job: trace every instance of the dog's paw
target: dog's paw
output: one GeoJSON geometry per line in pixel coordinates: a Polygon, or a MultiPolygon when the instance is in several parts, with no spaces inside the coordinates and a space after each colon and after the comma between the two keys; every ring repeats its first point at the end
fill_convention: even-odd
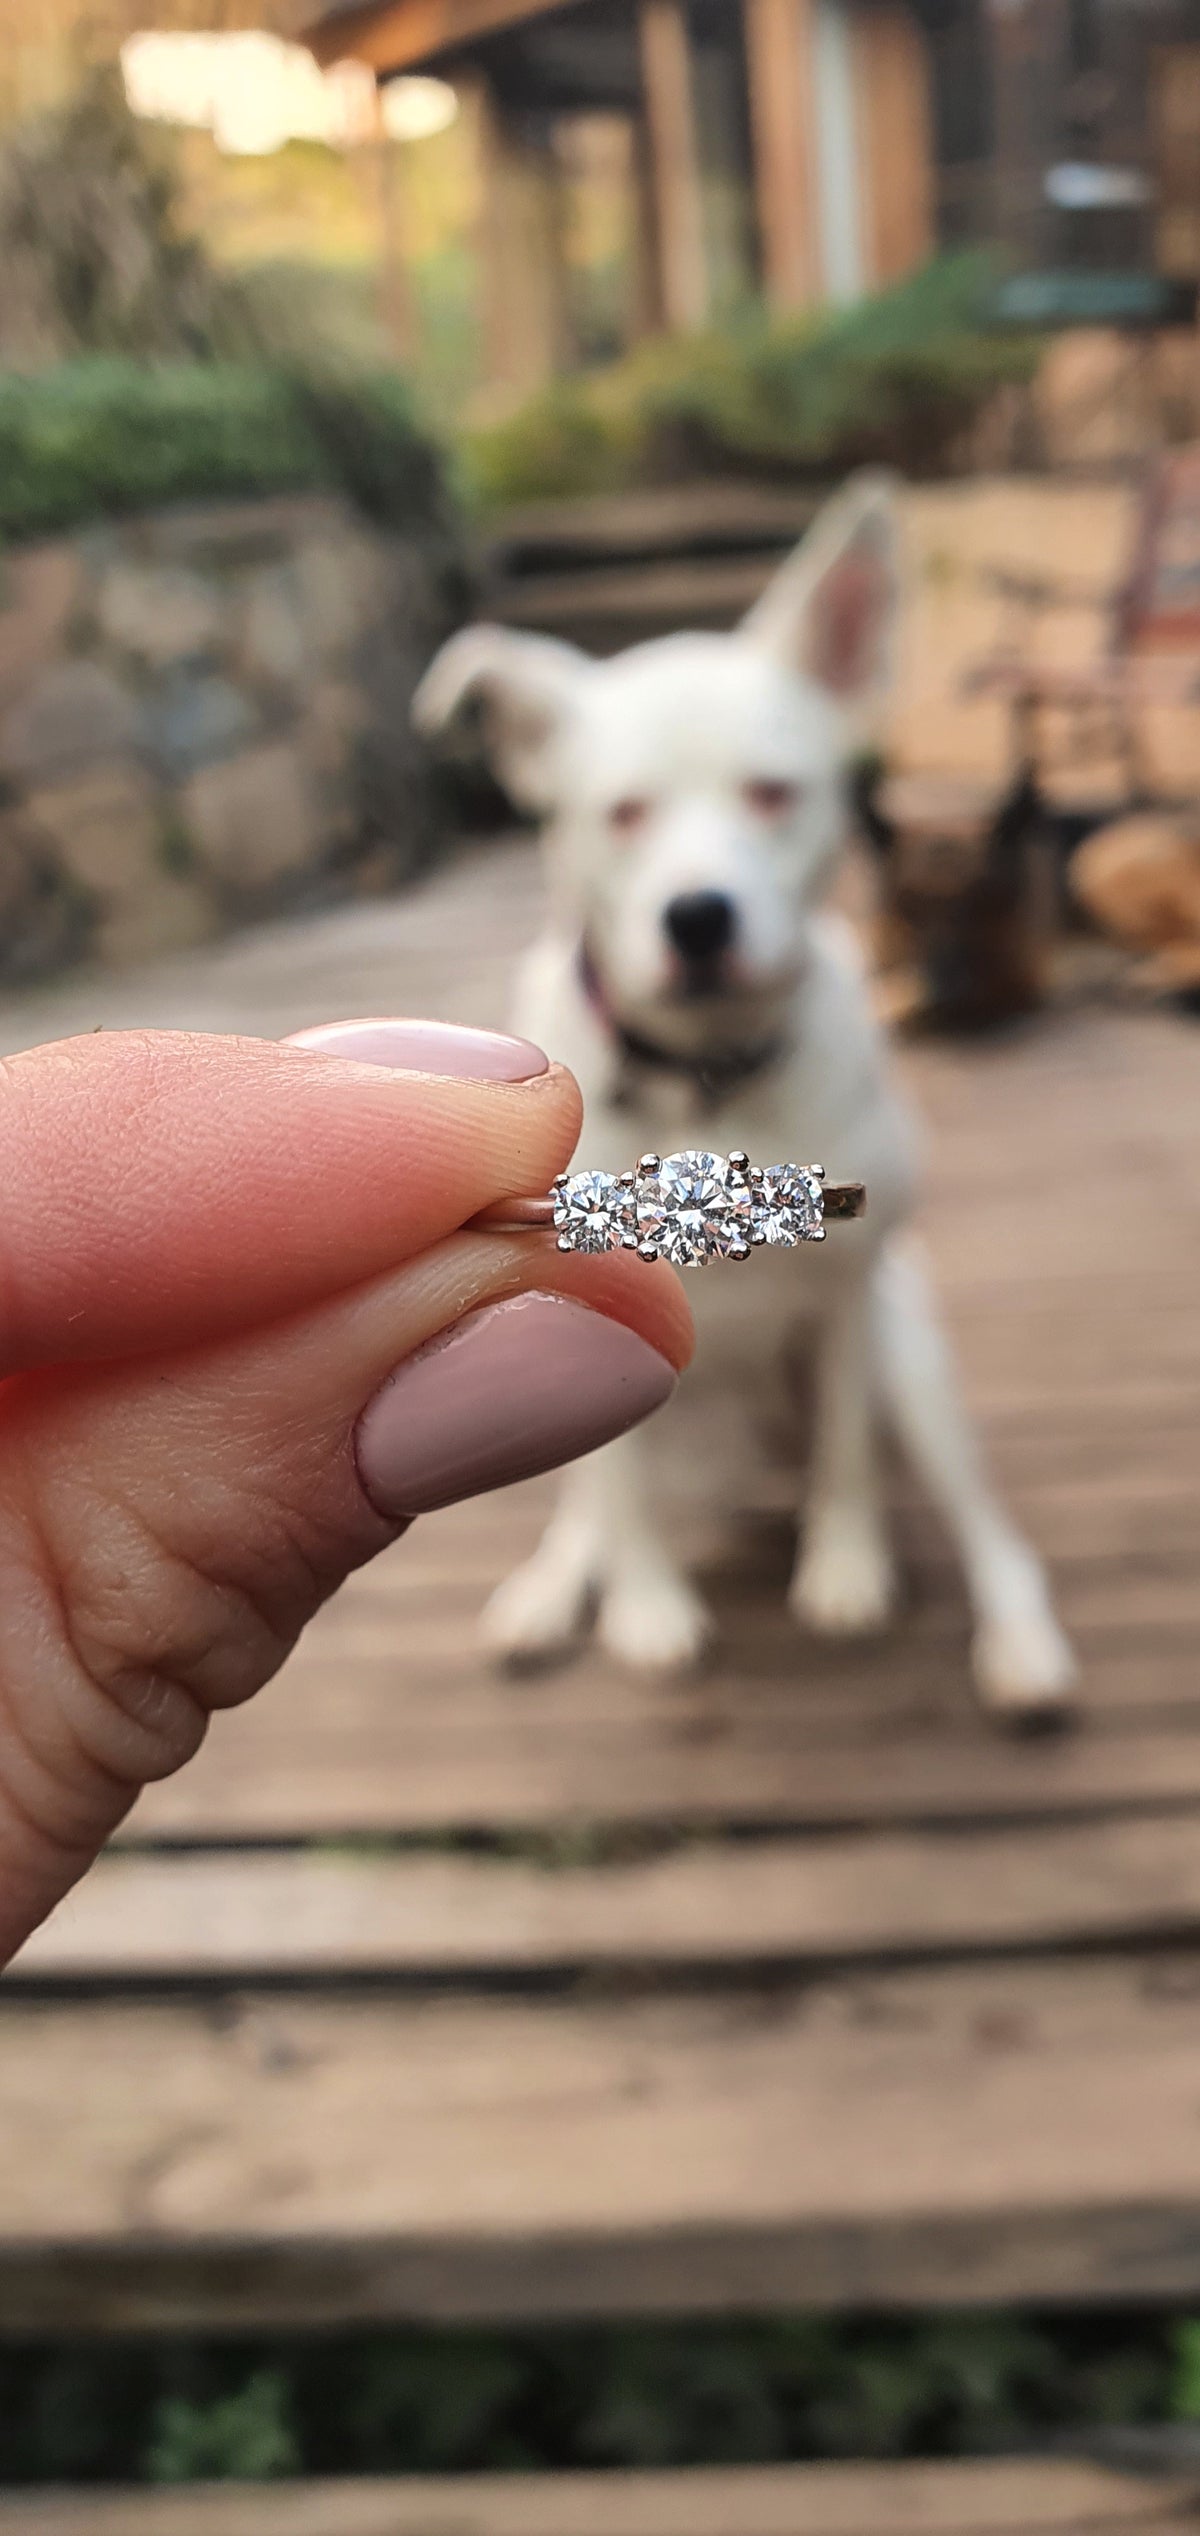
{"type": "Polygon", "coordinates": [[[598,1637],[608,1652],[624,1664],[645,1669],[680,1672],[696,1664],[712,1636],[712,1624],[705,1606],[686,1581],[668,1570],[649,1576],[617,1580],[603,1593],[598,1618],[598,1637]]]}
{"type": "Polygon", "coordinates": [[[495,1657],[515,1663],[549,1656],[566,1649],[581,1628],[589,1593],[575,1566],[566,1566],[539,1552],[508,1576],[493,1593],[485,1608],[482,1626],[485,1645],[495,1657]]]}
{"type": "Polygon", "coordinates": [[[983,1703],[998,1720],[1018,1728],[1054,1725],[1069,1713],[1078,1678],[1075,1656],[1048,1603],[1040,1599],[1005,1616],[993,1615],[979,1624],[972,1643],[972,1665],[976,1685],[983,1703]]]}
{"type": "Polygon", "coordinates": [[[888,1542],[878,1524],[869,1517],[840,1513],[814,1522],[792,1582],[789,1599],[792,1612],[801,1625],[825,1635],[853,1635],[869,1633],[883,1626],[893,1608],[896,1590],[895,1568],[888,1542]]]}

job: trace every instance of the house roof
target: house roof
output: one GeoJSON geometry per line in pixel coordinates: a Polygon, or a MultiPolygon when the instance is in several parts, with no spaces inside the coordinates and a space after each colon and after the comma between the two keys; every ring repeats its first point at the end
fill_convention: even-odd
{"type": "Polygon", "coordinates": [[[301,38],[324,65],[349,56],[364,61],[381,76],[423,68],[481,38],[549,14],[553,9],[580,4],[579,0],[337,0],[301,29],[301,38]]]}

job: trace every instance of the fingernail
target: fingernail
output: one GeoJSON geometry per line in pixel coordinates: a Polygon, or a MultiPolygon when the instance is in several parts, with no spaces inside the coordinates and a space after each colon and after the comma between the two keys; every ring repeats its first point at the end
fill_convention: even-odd
{"type": "Polygon", "coordinates": [[[368,1406],[358,1425],[357,1458],[362,1486],[377,1510],[390,1519],[422,1513],[529,1476],[584,1454],[635,1426],[670,1395],[677,1376],[667,1359],[629,1328],[562,1296],[533,1292],[503,1300],[469,1315],[402,1365],[368,1406]]]}
{"type": "Polygon", "coordinates": [[[318,1025],[290,1035],[287,1044],[395,1070],[426,1073],[443,1077],[502,1082],[528,1081],[548,1071],[548,1056],[532,1043],[516,1037],[429,1020],[379,1017],[318,1025]]]}

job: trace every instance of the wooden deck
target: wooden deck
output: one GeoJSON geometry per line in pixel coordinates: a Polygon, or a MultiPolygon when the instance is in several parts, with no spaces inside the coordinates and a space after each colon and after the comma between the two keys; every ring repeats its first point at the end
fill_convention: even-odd
{"type": "Polygon", "coordinates": [[[278,2484],[257,2490],[224,2486],[162,2492],[24,2493],[0,2502],[0,2536],[1163,2536],[1200,2525],[1200,2477],[1143,2481],[1067,2461],[973,2464],[790,2468],[662,2473],[278,2484]]]}
{"type": "MultiPolygon", "coordinates": [[[[974,1404],[1010,1497],[1047,1553],[1085,1664],[1084,1719],[1075,1734],[1022,1744],[997,1738],[967,1695],[962,1593],[924,1509],[898,1501],[912,1601],[885,1642],[835,1653],[799,1639],[781,1614],[784,1528],[761,1520],[723,1553],[712,1586],[737,1650],[685,1685],[622,1676],[593,1656],[531,1680],[496,1679],[475,1653],[475,1608],[538,1523],[540,1487],[432,1519],[337,1598],[270,1690],[139,1807],[121,1843],[20,1958],[0,1999],[0,2331],[318,2324],[389,2317],[490,2318],[1200,2292],[1200,1032],[1183,1023],[1078,1007],[995,1049],[926,1051],[905,1060],[931,1126],[927,1228],[974,1404]]],[[[385,954],[392,1005],[495,1014],[500,988],[485,949],[528,921],[527,857],[464,864],[408,908],[298,934],[289,971],[279,936],[101,998],[78,986],[34,1020],[188,1017],[278,1029],[322,1011],[379,1008],[385,954]]],[[[674,2516],[488,2513],[476,2489],[470,2504],[310,2506],[162,2501],[155,2534],[416,2530],[668,2536],[674,2516]]],[[[1047,2519],[985,2495],[924,2518],[844,2484],[833,2531],[1159,2525],[1160,2500],[1077,2498],[1047,2519]]],[[[828,2523],[819,2508],[729,2512],[709,2477],[712,2514],[677,2521],[722,2536],[828,2523]]],[[[137,2530],[82,2498],[57,2520],[23,2510],[22,2529],[137,2530]]]]}

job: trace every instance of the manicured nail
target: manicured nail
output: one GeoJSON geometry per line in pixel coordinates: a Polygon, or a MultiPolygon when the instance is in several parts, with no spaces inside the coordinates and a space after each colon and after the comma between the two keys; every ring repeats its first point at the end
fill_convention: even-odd
{"type": "Polygon", "coordinates": [[[390,1519],[422,1513],[529,1476],[584,1454],[636,1425],[668,1397],[677,1379],[670,1363],[631,1329],[564,1297],[533,1291],[487,1306],[468,1316],[401,1365],[366,1409],[358,1425],[357,1454],[361,1483],[376,1509],[390,1519]]]}
{"type": "Polygon", "coordinates": [[[381,1017],[322,1024],[291,1034],[287,1044],[395,1070],[482,1081],[521,1082],[540,1076],[548,1070],[548,1056],[531,1042],[507,1035],[428,1020],[381,1017]]]}

